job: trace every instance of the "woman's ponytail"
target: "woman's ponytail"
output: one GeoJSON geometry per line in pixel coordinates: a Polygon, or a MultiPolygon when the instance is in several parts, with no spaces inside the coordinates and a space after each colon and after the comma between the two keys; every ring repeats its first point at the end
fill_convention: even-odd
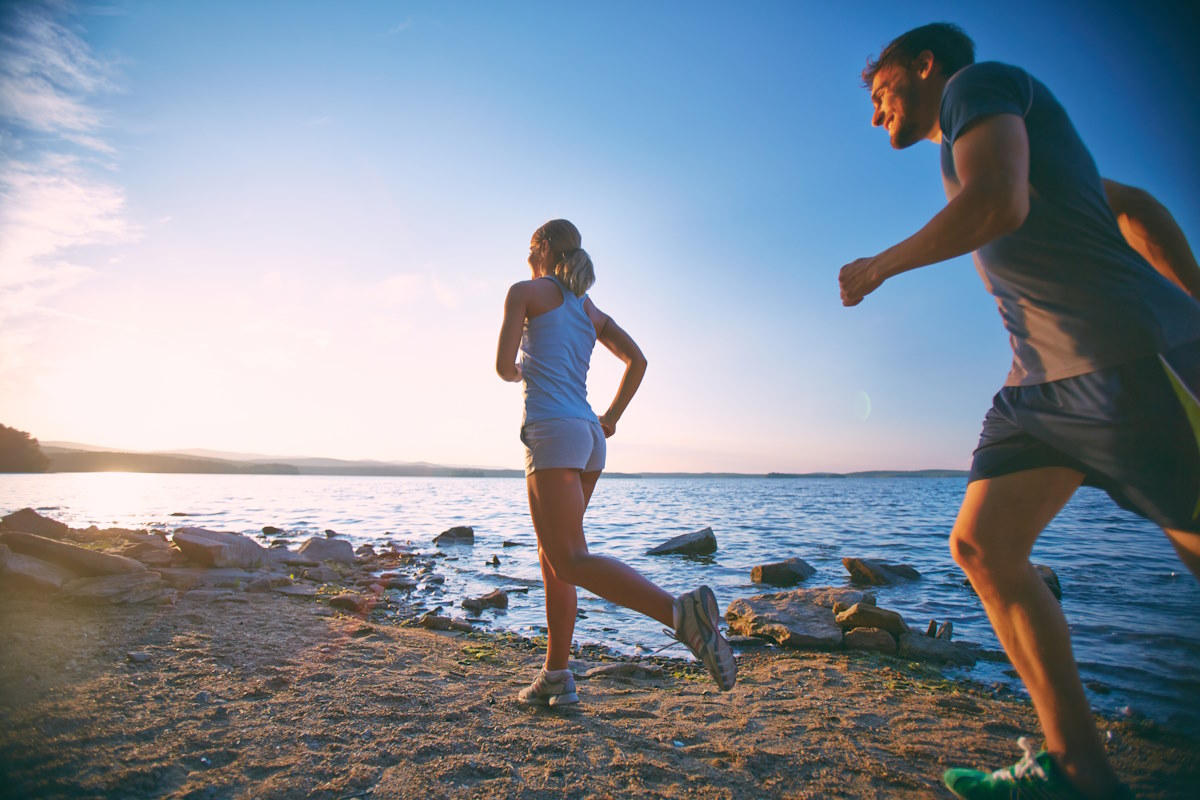
{"type": "Polygon", "coordinates": [[[581,247],[581,237],[577,228],[569,220],[557,219],[546,223],[535,232],[534,237],[535,242],[548,242],[554,258],[554,276],[578,297],[582,297],[595,282],[594,268],[590,256],[581,247]]]}
{"type": "Polygon", "coordinates": [[[573,294],[582,297],[595,282],[594,268],[590,257],[586,251],[580,248],[576,248],[563,254],[559,261],[555,265],[554,274],[573,294]]]}

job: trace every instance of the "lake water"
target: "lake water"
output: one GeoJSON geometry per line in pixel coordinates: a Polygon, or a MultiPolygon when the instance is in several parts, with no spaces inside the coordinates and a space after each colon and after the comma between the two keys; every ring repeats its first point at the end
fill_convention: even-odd
{"type": "MultiPolygon", "coordinates": [[[[947,537],[965,489],[965,479],[696,479],[601,479],[584,524],[591,549],[624,560],[674,594],[707,582],[724,608],[735,599],[768,590],[749,581],[752,566],[797,555],[818,569],[804,586],[849,586],[843,556],[874,557],[910,564],[922,573],[921,581],[877,589],[878,604],[901,612],[912,627],[922,630],[930,619],[953,621],[956,638],[1000,649],[982,608],[948,554],[947,537]],[[720,547],[711,559],[645,556],[644,551],[670,537],[710,526],[720,547]]],[[[529,593],[511,595],[508,611],[485,611],[490,625],[534,636],[544,624],[543,598],[523,479],[190,475],[88,473],[0,476],[0,513],[31,506],[74,527],[176,528],[186,524],[258,535],[267,524],[288,530],[296,540],[332,528],[355,543],[409,540],[420,549],[433,551],[432,537],[455,524],[474,527],[474,548],[453,548],[437,569],[446,576],[445,598],[456,600],[500,587],[527,584],[529,593]],[[529,546],[503,548],[505,539],[529,546]],[[495,553],[501,566],[486,565],[495,553]]],[[[1094,707],[1112,712],[1127,706],[1177,730],[1200,735],[1200,586],[1179,562],[1168,540],[1155,526],[1116,507],[1102,492],[1084,487],[1054,521],[1035,547],[1033,561],[1051,566],[1060,577],[1076,655],[1094,707]]],[[[581,591],[577,641],[601,643],[630,654],[667,643],[657,623],[581,591]]],[[[982,662],[965,676],[989,683],[999,680],[1021,691],[1004,665],[982,662]]]]}

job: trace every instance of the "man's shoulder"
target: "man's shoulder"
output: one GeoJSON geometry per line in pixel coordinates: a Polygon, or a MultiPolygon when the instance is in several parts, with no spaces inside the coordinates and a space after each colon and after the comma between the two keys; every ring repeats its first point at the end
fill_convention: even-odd
{"type": "Polygon", "coordinates": [[[1010,113],[1023,116],[1028,112],[1032,100],[1034,83],[1032,77],[1021,68],[1000,62],[978,62],[961,69],[949,79],[942,93],[940,115],[945,144],[951,144],[965,126],[981,116],[1000,113],[1010,113]]]}
{"type": "Polygon", "coordinates": [[[1014,65],[996,61],[985,61],[976,63],[966,66],[954,73],[948,81],[943,93],[943,97],[964,91],[976,86],[989,84],[999,81],[1026,81],[1031,77],[1027,71],[1014,65]]]}

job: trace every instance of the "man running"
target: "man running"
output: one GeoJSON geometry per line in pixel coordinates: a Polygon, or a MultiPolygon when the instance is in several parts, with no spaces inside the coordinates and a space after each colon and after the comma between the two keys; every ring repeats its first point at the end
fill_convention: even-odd
{"type": "Polygon", "coordinates": [[[1009,657],[1027,687],[1045,733],[1045,751],[1038,753],[1023,739],[1026,755],[1015,767],[991,772],[952,768],[944,775],[947,786],[962,798],[1024,797],[1101,798],[1131,796],[1109,765],[1073,659],[1064,613],[1028,561],[1036,538],[1082,483],[1102,487],[1121,505],[1162,526],[1189,569],[1200,578],[1200,314],[1200,271],[1181,231],[1164,208],[1142,191],[1104,179],[1060,104],[1042,83],[1018,67],[993,62],[974,64],[974,42],[957,26],[941,23],[916,28],[891,42],[861,74],[873,102],[872,124],[884,128],[896,150],[926,139],[941,145],[941,166],[948,203],[923,229],[880,254],[844,265],[839,276],[843,305],[854,306],[891,276],[972,252],[987,289],[995,296],[1014,351],[1013,368],[984,420],[964,500],[949,540],[953,557],[969,576],[1009,657]]]}

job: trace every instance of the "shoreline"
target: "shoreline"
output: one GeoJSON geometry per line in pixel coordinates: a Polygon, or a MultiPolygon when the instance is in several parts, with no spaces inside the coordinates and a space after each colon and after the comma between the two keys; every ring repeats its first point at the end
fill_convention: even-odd
{"type": "MultiPolygon", "coordinates": [[[[504,632],[429,630],[405,600],[428,565],[401,551],[294,570],[295,575],[189,565],[181,553],[147,531],[92,531],[68,531],[92,551],[121,550],[161,563],[148,568],[166,579],[160,592],[135,602],[101,602],[20,588],[5,580],[0,596],[0,765],[0,796],[27,797],[609,797],[950,797],[939,778],[951,765],[996,769],[1018,760],[1017,735],[1040,736],[1029,702],[926,663],[869,653],[752,648],[739,651],[739,684],[722,695],[698,665],[673,658],[628,658],[592,645],[576,649],[572,662],[582,702],[565,710],[530,708],[515,700],[542,663],[539,643],[504,632]],[[618,673],[586,674],[612,664],[618,673]],[[380,569],[399,569],[385,580],[380,569]]],[[[1142,798],[1183,797],[1200,782],[1200,740],[1152,722],[1097,716],[1115,766],[1142,798]]]]}

